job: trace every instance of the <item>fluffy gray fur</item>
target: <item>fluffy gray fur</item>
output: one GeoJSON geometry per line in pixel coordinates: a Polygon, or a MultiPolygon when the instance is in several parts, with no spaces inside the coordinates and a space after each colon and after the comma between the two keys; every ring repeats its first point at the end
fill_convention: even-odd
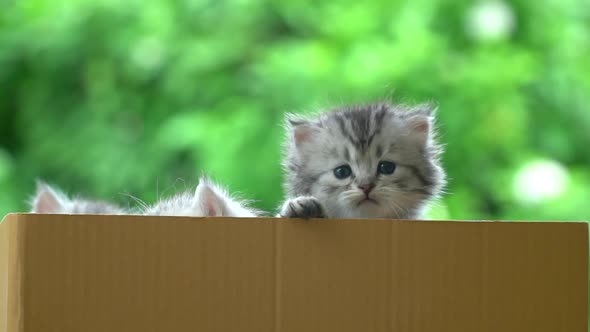
{"type": "Polygon", "coordinates": [[[224,189],[207,178],[202,177],[195,191],[187,191],[162,200],[151,206],[146,208],[143,214],[148,215],[175,216],[193,216],[197,217],[208,216],[249,217],[254,217],[260,214],[258,211],[249,207],[245,201],[241,201],[232,196],[224,189]]]}
{"type": "Polygon", "coordinates": [[[41,181],[38,180],[36,194],[30,203],[31,207],[31,212],[42,214],[126,214],[125,210],[113,204],[104,201],[96,200],[91,200],[77,197],[70,198],[59,190],[41,181]]]}
{"type": "Polygon", "coordinates": [[[419,219],[428,203],[440,195],[445,185],[445,173],[441,165],[442,146],[437,142],[435,123],[435,106],[431,104],[412,106],[382,103],[339,108],[310,117],[288,115],[286,123],[287,133],[283,165],[286,176],[285,188],[288,198],[281,208],[280,217],[304,217],[411,219],[419,219]],[[392,174],[380,174],[376,171],[381,160],[395,163],[396,167],[392,174]],[[333,169],[343,165],[350,165],[352,175],[344,179],[337,179],[333,169]],[[373,190],[366,194],[358,186],[374,185],[373,190]]]}

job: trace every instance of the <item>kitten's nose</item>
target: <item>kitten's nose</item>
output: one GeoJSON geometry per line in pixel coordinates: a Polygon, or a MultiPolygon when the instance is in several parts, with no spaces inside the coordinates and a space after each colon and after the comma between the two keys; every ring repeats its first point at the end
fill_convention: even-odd
{"type": "Polygon", "coordinates": [[[367,195],[375,188],[375,184],[373,183],[366,183],[368,184],[363,184],[357,186],[367,195]]]}

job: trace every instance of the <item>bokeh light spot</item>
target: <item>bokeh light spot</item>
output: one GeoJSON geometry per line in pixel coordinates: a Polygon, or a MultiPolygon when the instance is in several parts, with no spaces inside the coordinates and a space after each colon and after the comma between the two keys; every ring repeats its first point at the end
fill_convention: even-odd
{"type": "Polygon", "coordinates": [[[557,198],[563,194],[567,188],[569,180],[569,175],[568,171],[564,166],[557,162],[552,160],[538,160],[524,165],[516,174],[513,189],[514,196],[517,201],[524,205],[541,203],[545,201],[557,198]]]}

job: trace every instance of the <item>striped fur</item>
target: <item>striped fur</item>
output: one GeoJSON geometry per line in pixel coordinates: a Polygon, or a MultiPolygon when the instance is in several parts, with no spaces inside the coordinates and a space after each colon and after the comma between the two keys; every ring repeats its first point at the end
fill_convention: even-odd
{"type": "Polygon", "coordinates": [[[289,217],[310,216],[304,208],[298,212],[288,208],[302,204],[293,204],[292,200],[304,196],[314,198],[318,201],[307,199],[310,209],[321,210],[329,218],[376,218],[415,219],[420,217],[426,204],[439,196],[445,184],[445,174],[440,161],[442,147],[437,141],[434,119],[435,107],[430,104],[412,106],[375,103],[375,104],[351,106],[332,110],[310,117],[288,115],[286,123],[288,135],[286,140],[283,167],[286,174],[285,188],[288,198],[280,214],[289,217]],[[377,169],[380,161],[394,162],[397,166],[395,172],[390,175],[378,174],[377,169]],[[334,168],[348,164],[352,170],[352,175],[345,179],[337,179],[333,173],[334,168]],[[370,201],[365,200],[366,196],[357,186],[371,182],[375,187],[369,195],[370,201]],[[321,209],[315,206],[317,202],[321,203],[321,209]]]}

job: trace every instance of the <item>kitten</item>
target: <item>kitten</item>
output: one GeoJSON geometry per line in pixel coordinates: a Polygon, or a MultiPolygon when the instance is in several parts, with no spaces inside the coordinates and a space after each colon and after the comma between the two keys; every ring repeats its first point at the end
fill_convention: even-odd
{"type": "Polygon", "coordinates": [[[122,214],[126,213],[123,209],[110,203],[96,200],[89,200],[81,198],[76,198],[70,199],[67,195],[43,182],[38,181],[35,195],[31,202],[31,212],[42,214],[122,214]]]}
{"type": "Polygon", "coordinates": [[[204,216],[252,217],[256,217],[260,212],[248,207],[245,202],[241,202],[231,197],[224,189],[210,181],[209,179],[202,177],[195,191],[188,191],[160,201],[145,210],[143,215],[180,216],[193,216],[197,217],[204,216]]]}
{"type": "Polygon", "coordinates": [[[286,124],[288,133],[283,166],[287,176],[285,186],[288,197],[278,216],[287,217],[318,218],[322,217],[345,218],[418,219],[428,202],[439,196],[445,184],[445,174],[440,161],[442,150],[436,139],[434,120],[435,106],[426,103],[414,107],[385,103],[345,107],[308,118],[289,115],[286,124]]]}

